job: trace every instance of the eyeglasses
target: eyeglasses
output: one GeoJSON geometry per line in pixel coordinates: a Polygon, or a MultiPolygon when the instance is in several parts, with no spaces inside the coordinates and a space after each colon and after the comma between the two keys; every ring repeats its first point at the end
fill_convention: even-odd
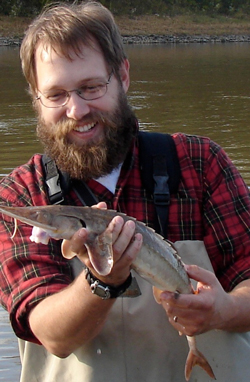
{"type": "Polygon", "coordinates": [[[38,91],[42,94],[34,99],[41,101],[42,105],[48,108],[59,108],[65,106],[68,102],[70,98],[70,93],[74,92],[81,98],[85,100],[90,101],[98,99],[104,96],[107,92],[108,86],[110,82],[113,72],[111,72],[107,81],[108,82],[104,82],[99,80],[92,81],[87,84],[89,85],[82,86],[78,88],[69,91],[58,89],[45,95],[38,91]]]}

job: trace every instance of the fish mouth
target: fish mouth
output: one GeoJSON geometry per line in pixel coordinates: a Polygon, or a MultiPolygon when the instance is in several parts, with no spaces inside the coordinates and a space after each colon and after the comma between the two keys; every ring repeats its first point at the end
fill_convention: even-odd
{"type": "Polygon", "coordinates": [[[44,230],[47,230],[53,232],[53,233],[57,231],[57,227],[55,227],[49,223],[48,223],[44,220],[45,221],[42,220],[43,216],[41,213],[40,209],[35,207],[14,207],[0,206],[0,212],[4,214],[6,213],[9,216],[15,219],[15,220],[19,220],[31,226],[35,226],[40,228],[44,230]]]}

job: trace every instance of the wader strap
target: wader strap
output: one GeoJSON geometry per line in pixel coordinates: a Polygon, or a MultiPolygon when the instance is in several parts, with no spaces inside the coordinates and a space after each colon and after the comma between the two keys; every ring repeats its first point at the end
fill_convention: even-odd
{"type": "Polygon", "coordinates": [[[98,203],[99,202],[98,200],[91,190],[87,185],[85,182],[78,180],[74,180],[72,183],[72,187],[76,193],[79,199],[84,206],[91,206],[98,203]]]}
{"type": "Polygon", "coordinates": [[[142,183],[148,194],[153,200],[155,206],[157,218],[156,227],[159,227],[155,230],[165,238],[167,234],[168,215],[170,200],[170,195],[177,192],[179,184],[181,172],[176,147],[173,139],[171,135],[158,133],[139,132],[139,143],[140,163],[142,183]]]}

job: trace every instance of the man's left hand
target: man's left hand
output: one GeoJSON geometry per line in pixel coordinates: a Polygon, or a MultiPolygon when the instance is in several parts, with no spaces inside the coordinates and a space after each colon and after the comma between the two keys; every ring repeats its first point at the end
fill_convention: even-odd
{"type": "Polygon", "coordinates": [[[197,281],[197,287],[194,294],[179,294],[175,292],[160,291],[156,288],[153,289],[155,298],[158,303],[161,303],[166,312],[170,322],[180,333],[191,336],[203,333],[213,329],[229,329],[228,324],[230,325],[230,320],[234,318],[236,305],[234,294],[230,294],[225,292],[215,275],[211,272],[194,265],[186,265],[185,268],[190,278],[197,281]]]}

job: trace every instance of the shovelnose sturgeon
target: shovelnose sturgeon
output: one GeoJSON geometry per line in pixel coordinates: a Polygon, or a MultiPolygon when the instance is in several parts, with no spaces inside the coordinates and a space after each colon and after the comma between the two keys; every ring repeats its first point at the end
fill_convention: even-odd
{"type": "MultiPolygon", "coordinates": [[[[183,264],[172,243],[163,239],[160,235],[143,223],[138,221],[134,218],[113,210],[85,207],[53,205],[51,206],[29,207],[14,207],[0,206],[0,212],[23,222],[29,225],[34,226],[31,240],[37,242],[47,243],[49,238],[60,239],[70,239],[76,231],[85,226],[89,233],[86,245],[91,263],[97,272],[101,275],[105,275],[109,274],[113,266],[112,245],[112,240],[109,236],[105,235],[105,230],[113,218],[118,215],[122,217],[125,222],[131,220],[135,222],[135,233],[142,233],[143,239],[142,247],[137,257],[132,263],[132,267],[141,277],[145,279],[158,289],[187,294],[194,293],[190,281],[183,264]],[[34,231],[35,226],[39,228],[39,231],[34,231]]],[[[212,369],[208,362],[201,352],[197,349],[195,337],[187,336],[189,347],[189,353],[186,361],[185,370],[185,377],[188,382],[194,365],[200,365],[208,374],[212,378],[216,379],[212,369]]]]}

